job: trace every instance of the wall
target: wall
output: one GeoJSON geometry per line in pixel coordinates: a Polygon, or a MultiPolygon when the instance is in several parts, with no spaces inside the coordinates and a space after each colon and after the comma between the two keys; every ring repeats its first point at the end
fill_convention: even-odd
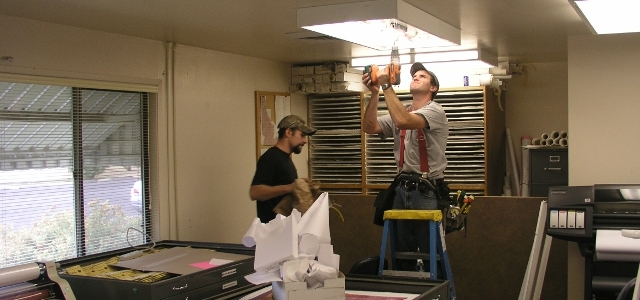
{"type": "MultiPolygon", "coordinates": [[[[568,96],[570,141],[569,154],[569,185],[590,185],[602,183],[640,183],[640,161],[637,154],[640,140],[636,138],[640,125],[638,97],[640,89],[636,79],[640,65],[640,34],[632,34],[571,36],[568,42],[568,96]]],[[[571,243],[569,250],[569,299],[582,299],[584,264],[575,244],[571,243]]]]}
{"type": "MultiPolygon", "coordinates": [[[[253,93],[257,90],[282,92],[287,90],[290,79],[290,66],[281,63],[177,45],[174,52],[174,87],[166,84],[164,75],[168,48],[166,43],[57,25],[0,15],[0,56],[13,56],[13,62],[0,61],[0,73],[42,76],[119,84],[134,83],[158,87],[158,95],[155,110],[151,150],[153,159],[151,196],[155,215],[160,216],[157,225],[160,239],[171,239],[238,243],[255,216],[255,204],[248,198],[248,190],[255,167],[255,98],[253,93]],[[167,89],[172,87],[174,98],[167,97],[167,89]]],[[[306,103],[304,95],[292,95],[292,112],[306,117],[306,103]]],[[[307,151],[295,156],[294,161],[302,178],[307,174],[307,151]]]]}
{"type": "MultiPolygon", "coordinates": [[[[506,99],[503,104],[506,111],[506,127],[510,128],[515,155],[517,160],[520,182],[522,179],[522,167],[521,140],[523,136],[539,137],[544,133],[550,133],[554,131],[567,131],[571,141],[571,134],[568,130],[567,81],[567,64],[562,62],[525,64],[523,68],[525,70],[524,74],[514,74],[508,81],[507,91],[505,91],[506,99]]],[[[510,161],[508,167],[508,172],[512,173],[510,161]]]]}
{"type": "MultiPolygon", "coordinates": [[[[256,215],[254,202],[249,199],[248,192],[255,168],[255,90],[281,92],[288,90],[291,69],[289,65],[270,61],[179,45],[175,52],[175,104],[176,202],[178,225],[178,240],[185,240],[239,243],[256,215]]],[[[301,176],[306,173],[306,152],[300,155],[294,155],[301,176]]],[[[297,108],[305,103],[299,95],[294,95],[292,102],[297,103],[292,112],[306,117],[306,110],[297,108]]]]}

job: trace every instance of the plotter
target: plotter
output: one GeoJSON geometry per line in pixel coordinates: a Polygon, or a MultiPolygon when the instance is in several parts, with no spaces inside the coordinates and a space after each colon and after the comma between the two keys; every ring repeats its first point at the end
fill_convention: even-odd
{"type": "MultiPolygon", "coordinates": [[[[615,299],[620,294],[632,296],[630,292],[634,292],[633,299],[640,299],[638,292],[638,262],[640,262],[640,184],[598,184],[591,186],[571,186],[551,187],[549,191],[547,211],[546,233],[555,238],[576,242],[585,261],[584,299],[615,299]]],[[[631,299],[629,296],[622,299],[631,299]]]]}

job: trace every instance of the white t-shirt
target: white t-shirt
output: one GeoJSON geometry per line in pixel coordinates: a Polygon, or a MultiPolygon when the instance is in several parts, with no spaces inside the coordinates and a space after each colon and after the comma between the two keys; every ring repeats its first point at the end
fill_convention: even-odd
{"type": "MultiPolygon", "coordinates": [[[[445,153],[449,131],[448,120],[441,105],[434,101],[430,101],[424,106],[417,110],[410,112],[423,116],[429,125],[423,130],[427,144],[427,151],[429,171],[428,176],[429,179],[439,179],[444,177],[444,171],[447,165],[445,153]]],[[[405,146],[404,163],[401,170],[399,166],[400,136],[401,130],[395,126],[390,115],[389,114],[376,118],[383,131],[379,135],[382,140],[390,137],[394,137],[394,147],[393,149],[396,162],[398,166],[398,172],[405,172],[422,173],[420,166],[420,153],[418,147],[418,130],[407,130],[405,136],[405,146]]],[[[410,106],[406,106],[408,111],[410,106]]]]}

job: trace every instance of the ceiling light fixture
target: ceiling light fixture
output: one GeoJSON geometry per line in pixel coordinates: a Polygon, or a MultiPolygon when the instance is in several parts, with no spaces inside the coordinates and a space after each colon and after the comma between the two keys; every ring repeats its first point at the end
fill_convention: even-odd
{"type": "Polygon", "coordinates": [[[485,69],[497,66],[498,64],[498,60],[496,56],[479,49],[475,49],[473,50],[447,51],[443,52],[436,52],[416,53],[414,59],[415,62],[421,62],[426,68],[431,70],[456,69],[485,69]]]}
{"type": "Polygon", "coordinates": [[[640,32],[640,22],[637,17],[637,12],[640,11],[640,2],[636,0],[569,0],[570,3],[589,27],[592,32],[596,34],[609,34],[633,32],[640,32]]]}
{"type": "Polygon", "coordinates": [[[297,8],[297,23],[299,27],[317,32],[381,51],[390,50],[394,45],[401,49],[437,47],[459,45],[461,41],[460,29],[456,28],[429,14],[401,0],[370,0],[357,2],[299,8],[297,8]]]}
{"type": "MultiPolygon", "coordinates": [[[[436,52],[429,52],[410,54],[404,54],[400,55],[400,63],[403,65],[415,62],[421,62],[428,70],[439,70],[448,71],[446,70],[459,71],[460,69],[471,70],[480,69],[487,70],[498,65],[498,60],[496,56],[480,49],[475,49],[471,50],[446,51],[436,52]]],[[[376,64],[380,66],[384,66],[389,64],[390,60],[389,55],[383,56],[361,57],[351,59],[351,66],[355,68],[360,68],[367,65],[376,64]]]]}
{"type": "MultiPolygon", "coordinates": [[[[362,67],[369,65],[373,65],[374,64],[380,66],[387,66],[390,62],[390,55],[384,56],[362,57],[356,58],[352,58],[350,65],[355,68],[362,67]]],[[[409,54],[400,55],[400,64],[407,64],[411,63],[411,57],[409,54]]]]}

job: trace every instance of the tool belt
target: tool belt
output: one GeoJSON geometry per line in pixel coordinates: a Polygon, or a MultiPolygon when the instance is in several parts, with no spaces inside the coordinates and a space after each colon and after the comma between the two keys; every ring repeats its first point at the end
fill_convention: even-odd
{"type": "Polygon", "coordinates": [[[414,173],[402,173],[398,176],[399,184],[408,190],[415,189],[419,190],[422,192],[426,193],[429,191],[433,191],[437,196],[439,191],[438,188],[439,185],[445,185],[444,181],[441,177],[441,179],[432,180],[422,177],[422,174],[414,173]]]}

